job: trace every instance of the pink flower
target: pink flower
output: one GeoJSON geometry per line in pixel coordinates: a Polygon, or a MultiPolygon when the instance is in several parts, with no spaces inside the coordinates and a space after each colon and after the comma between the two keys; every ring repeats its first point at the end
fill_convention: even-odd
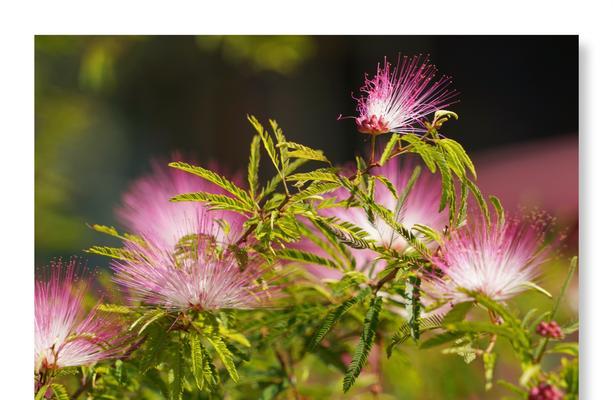
{"type": "MultiPolygon", "coordinates": [[[[116,213],[118,218],[125,227],[133,233],[142,236],[146,236],[158,245],[171,250],[183,236],[203,233],[207,226],[207,220],[216,219],[226,221],[228,225],[240,232],[245,219],[241,214],[224,211],[210,211],[200,202],[171,202],[170,198],[180,194],[200,191],[217,194],[224,193],[221,188],[195,175],[169,167],[167,162],[152,162],[152,172],[134,182],[123,197],[122,205],[118,209],[116,213]]],[[[173,161],[178,161],[182,157],[177,154],[173,156],[173,161]]]]}
{"type": "Polygon", "coordinates": [[[122,333],[123,328],[120,320],[92,310],[85,314],[83,300],[88,284],[78,286],[77,261],[73,259],[67,263],[55,262],[51,264],[51,278],[47,281],[36,281],[35,286],[35,371],[38,372],[42,369],[55,369],[72,366],[87,365],[104,359],[116,357],[124,350],[125,337],[122,333]]]}
{"type": "Polygon", "coordinates": [[[448,76],[443,76],[434,81],[437,70],[429,61],[428,57],[416,56],[411,58],[398,56],[397,66],[392,69],[390,64],[385,57],[383,67],[378,65],[376,74],[372,80],[366,76],[365,84],[360,90],[365,94],[358,99],[356,123],[359,132],[373,135],[377,135],[391,132],[401,133],[418,132],[425,132],[426,128],[422,119],[429,114],[455,103],[457,92],[448,88],[452,81],[448,76]]]}
{"type": "Polygon", "coordinates": [[[240,264],[234,254],[223,244],[216,242],[215,238],[221,236],[214,232],[214,223],[210,223],[206,232],[176,250],[170,250],[148,240],[144,243],[128,242],[124,248],[134,254],[134,260],[114,261],[111,266],[115,273],[114,281],[131,293],[132,300],[162,307],[172,311],[234,309],[251,309],[268,306],[278,292],[278,288],[267,284],[264,278],[266,270],[261,264],[249,259],[240,264]]]}
{"type": "MultiPolygon", "coordinates": [[[[439,213],[440,195],[440,183],[435,176],[426,171],[422,172],[406,196],[402,196],[414,170],[412,163],[402,161],[398,158],[393,158],[382,167],[373,170],[373,173],[386,177],[394,186],[398,193],[398,199],[394,197],[387,187],[378,180],[375,184],[375,201],[394,213],[397,221],[410,231],[415,223],[425,225],[442,232],[448,221],[448,210],[439,213]]],[[[399,252],[411,251],[412,247],[403,237],[398,234],[384,221],[377,216],[372,222],[361,207],[339,208],[322,209],[322,215],[338,218],[343,221],[347,221],[357,226],[367,233],[367,239],[373,241],[379,246],[393,249],[399,252]]],[[[368,249],[350,249],[352,254],[356,261],[356,269],[367,273],[373,276],[384,268],[381,262],[377,261],[378,253],[368,249]]],[[[334,194],[340,199],[346,199],[349,195],[346,190],[339,190],[334,194]]],[[[321,277],[333,277],[324,271],[314,273],[321,277]]],[[[303,248],[308,251],[314,251],[314,244],[303,248]]],[[[339,275],[333,270],[332,275],[339,275]]]]}
{"type": "Polygon", "coordinates": [[[527,284],[539,275],[539,267],[544,261],[546,252],[543,247],[544,227],[515,220],[500,224],[494,224],[489,228],[483,223],[475,223],[452,233],[449,239],[442,245],[440,254],[432,258],[432,263],[445,274],[442,278],[433,276],[432,280],[435,296],[456,302],[468,301],[469,297],[462,289],[481,293],[499,301],[508,299],[528,288],[527,284]]]}

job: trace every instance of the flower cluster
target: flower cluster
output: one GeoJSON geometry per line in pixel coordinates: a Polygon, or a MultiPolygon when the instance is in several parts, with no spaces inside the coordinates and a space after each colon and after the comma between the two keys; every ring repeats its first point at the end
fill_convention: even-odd
{"type": "Polygon", "coordinates": [[[564,398],[564,394],[560,390],[554,386],[545,382],[541,382],[538,386],[531,389],[528,396],[528,400],[561,400],[564,398]]]}
{"type": "Polygon", "coordinates": [[[547,338],[556,339],[560,339],[564,336],[561,328],[556,321],[541,321],[537,326],[536,331],[539,335],[547,338]]]}

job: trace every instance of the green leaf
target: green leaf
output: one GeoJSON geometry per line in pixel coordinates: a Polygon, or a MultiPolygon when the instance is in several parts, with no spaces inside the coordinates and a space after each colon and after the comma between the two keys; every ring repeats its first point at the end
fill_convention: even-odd
{"type": "Polygon", "coordinates": [[[127,234],[122,234],[117,231],[117,229],[111,226],[100,225],[98,224],[94,224],[90,226],[93,230],[121,239],[121,240],[128,241],[139,243],[142,243],[143,239],[138,236],[126,233],[127,234]]]}
{"type": "Polygon", "coordinates": [[[397,346],[403,343],[412,336],[412,330],[411,325],[409,321],[405,321],[393,335],[390,343],[386,349],[387,357],[390,358],[392,354],[393,349],[397,346]]]}
{"type": "Polygon", "coordinates": [[[55,383],[51,383],[51,389],[55,400],[70,400],[70,396],[68,394],[67,390],[63,385],[55,383]]]}
{"type": "Polygon", "coordinates": [[[227,347],[224,341],[220,337],[216,336],[207,336],[207,340],[215,350],[220,358],[228,373],[230,377],[234,382],[238,382],[239,377],[233,358],[232,354],[227,347]]]}
{"type": "Polygon", "coordinates": [[[114,314],[121,314],[126,315],[130,314],[134,311],[133,310],[126,306],[114,304],[99,304],[96,308],[97,311],[114,314]]]}
{"type": "Polygon", "coordinates": [[[302,190],[298,193],[293,195],[290,200],[292,204],[300,202],[306,200],[310,198],[321,198],[320,196],[324,194],[332,191],[337,189],[340,185],[337,183],[333,183],[329,182],[325,183],[320,183],[313,183],[306,189],[302,190]]]}
{"type": "Polygon", "coordinates": [[[328,168],[322,168],[313,171],[302,173],[296,173],[287,177],[287,181],[296,181],[302,183],[309,181],[330,182],[340,182],[336,174],[334,169],[328,168]]]}
{"type": "Polygon", "coordinates": [[[380,158],[379,163],[382,167],[387,162],[395,147],[399,139],[399,135],[395,133],[391,135],[391,136],[384,149],[380,158]]]}
{"type": "Polygon", "coordinates": [[[496,359],[496,353],[483,353],[483,359],[485,378],[485,390],[487,391],[491,389],[492,387],[493,376],[496,359]]]}
{"type": "Polygon", "coordinates": [[[258,190],[258,179],[260,160],[260,149],[261,139],[259,135],[254,135],[251,143],[249,163],[248,166],[248,179],[251,197],[254,198],[258,190]]]}
{"type": "Polygon", "coordinates": [[[169,369],[167,378],[168,384],[168,392],[170,400],[181,400],[184,388],[184,382],[185,372],[183,355],[183,343],[178,343],[179,348],[170,352],[171,356],[169,363],[169,369]]]}
{"type": "Polygon", "coordinates": [[[84,251],[92,254],[96,254],[125,261],[137,261],[139,260],[137,256],[129,251],[122,248],[118,248],[105,246],[93,246],[88,249],[84,251]]]}
{"type": "Polygon", "coordinates": [[[382,306],[382,297],[376,296],[372,299],[370,307],[367,312],[364,321],[364,328],[358,344],[354,352],[353,356],[343,380],[343,391],[346,393],[355,382],[367,360],[370,351],[374,342],[376,334],[376,330],[378,323],[379,314],[382,306]]]}
{"type": "Polygon", "coordinates": [[[475,179],[477,178],[476,170],[470,158],[460,143],[448,138],[439,140],[439,143],[444,144],[445,148],[453,152],[458,159],[470,170],[472,174],[475,179]]]}
{"type": "Polygon", "coordinates": [[[167,311],[158,309],[155,309],[148,311],[131,324],[129,331],[134,329],[141,324],[142,325],[138,333],[139,335],[150,325],[157,320],[165,316],[167,311]]]}
{"type": "MultiPolygon", "coordinates": [[[[267,183],[261,194],[257,198],[264,198],[268,196],[274,192],[279,184],[283,182],[283,179],[281,175],[277,174],[269,181],[267,183]]],[[[301,159],[296,159],[288,164],[288,165],[284,172],[287,176],[288,175],[307,162],[307,160],[301,159]]]]}
{"type": "Polygon", "coordinates": [[[264,128],[254,116],[248,116],[247,117],[249,121],[255,129],[262,140],[264,147],[277,171],[281,173],[279,166],[279,157],[274,144],[272,137],[266,132],[264,128]]]}
{"type": "Polygon", "coordinates": [[[472,333],[488,333],[495,334],[509,338],[514,338],[514,331],[506,326],[498,325],[493,324],[488,322],[474,321],[461,321],[459,322],[451,323],[445,325],[448,330],[453,332],[472,333]]]}
{"type": "Polygon", "coordinates": [[[164,329],[150,329],[147,334],[147,338],[144,344],[139,349],[140,356],[136,359],[139,370],[144,374],[149,370],[156,367],[163,361],[165,354],[165,349],[170,348],[168,345],[168,338],[164,329]]]}
{"type": "Polygon", "coordinates": [[[464,180],[461,183],[461,196],[459,209],[455,218],[455,226],[461,226],[464,222],[466,218],[468,205],[468,190],[467,185],[464,180]]]}
{"type": "Polygon", "coordinates": [[[194,202],[193,201],[206,203],[211,210],[223,210],[234,211],[239,213],[248,214],[254,210],[250,205],[231,197],[225,195],[208,193],[206,192],[194,192],[192,193],[185,193],[172,197],[170,200],[175,202],[186,201],[194,202]]]}
{"type": "Polygon", "coordinates": [[[45,398],[45,395],[48,389],[49,389],[49,384],[42,386],[38,391],[35,396],[35,400],[41,400],[45,398]]]}
{"type": "Polygon", "coordinates": [[[579,353],[579,348],[578,343],[574,342],[560,342],[562,343],[557,343],[547,350],[547,353],[552,353],[567,354],[573,356],[578,357],[579,353]]]}
{"type": "MultiPolygon", "coordinates": [[[[439,212],[442,212],[448,204],[455,204],[455,190],[452,173],[449,163],[445,160],[444,156],[439,153],[435,151],[433,154],[433,158],[440,171],[441,176],[442,190],[440,203],[439,208],[439,212]]],[[[454,209],[454,207],[450,207],[450,211],[454,209]]]]}
{"type": "Polygon", "coordinates": [[[551,313],[550,320],[554,319],[559,309],[562,299],[566,293],[571,280],[577,267],[578,259],[576,256],[571,259],[570,264],[569,270],[559,295],[558,296],[555,304],[553,308],[551,313]]]}
{"type": "Polygon", "coordinates": [[[579,329],[579,321],[572,323],[562,328],[562,332],[566,335],[571,334],[575,332],[579,329]]]}
{"type": "Polygon", "coordinates": [[[255,204],[246,191],[240,188],[226,178],[213,171],[197,166],[182,162],[171,162],[168,166],[193,174],[202,178],[218,186],[233,195],[244,204],[255,206],[255,204]]]}
{"type": "Polygon", "coordinates": [[[420,233],[430,240],[437,243],[442,243],[442,239],[439,233],[435,230],[425,225],[419,224],[414,224],[411,229],[416,231],[420,233]]]}
{"type": "Polygon", "coordinates": [[[269,119],[269,123],[272,129],[274,134],[277,142],[277,147],[279,147],[279,154],[281,162],[281,170],[283,175],[285,176],[287,175],[285,171],[287,167],[288,163],[288,159],[289,155],[285,146],[286,142],[286,139],[282,131],[279,127],[276,121],[272,119],[269,119]]]}
{"type": "Polygon", "coordinates": [[[409,324],[411,336],[415,341],[419,340],[421,333],[421,313],[422,309],[421,298],[421,278],[414,276],[410,276],[407,281],[405,287],[405,296],[407,299],[407,303],[406,308],[409,314],[409,324]]]}
{"type": "Polygon", "coordinates": [[[421,343],[420,349],[427,349],[441,345],[458,339],[464,336],[464,333],[460,332],[446,332],[433,336],[421,343]]]}
{"type": "Polygon", "coordinates": [[[281,259],[303,262],[309,264],[323,265],[324,266],[336,269],[343,269],[332,261],[328,259],[309,252],[304,251],[295,249],[286,248],[277,251],[277,256],[281,259]]]}
{"type": "Polygon", "coordinates": [[[491,223],[489,209],[481,192],[477,186],[469,179],[465,179],[464,182],[473,195],[476,200],[488,226],[489,227],[491,223]]]}
{"type": "Polygon", "coordinates": [[[440,151],[451,170],[455,173],[458,178],[463,179],[466,175],[465,171],[465,167],[461,159],[456,155],[454,150],[449,147],[448,143],[441,141],[437,141],[440,147],[440,151]]]}
{"type": "Polygon", "coordinates": [[[206,348],[201,347],[204,364],[203,362],[203,375],[209,387],[215,386],[219,383],[219,378],[217,370],[214,364],[211,356],[208,352],[206,348]]]}
{"type": "Polygon", "coordinates": [[[494,207],[497,215],[497,223],[499,227],[503,227],[505,220],[505,216],[504,209],[501,202],[496,196],[492,195],[489,196],[490,201],[494,207]]]}
{"type": "Polygon", "coordinates": [[[436,329],[441,328],[444,320],[444,315],[440,314],[432,313],[431,315],[425,316],[420,319],[420,331],[424,331],[436,329]]]}
{"type": "Polygon", "coordinates": [[[327,314],[322,324],[314,334],[309,342],[308,349],[312,351],[321,341],[339,319],[354,305],[363,301],[371,292],[370,286],[361,290],[356,296],[345,301],[343,303],[327,314]]]}
{"type": "Polygon", "coordinates": [[[528,281],[522,283],[521,286],[524,286],[530,289],[536,290],[542,294],[543,294],[549,298],[552,298],[552,295],[546,290],[540,286],[533,282],[528,281]]]}
{"type": "Polygon", "coordinates": [[[528,365],[524,367],[522,367],[523,371],[519,381],[521,386],[527,387],[532,378],[538,375],[541,371],[540,365],[536,364],[532,364],[534,365],[528,365]]]}
{"type": "Polygon", "coordinates": [[[380,181],[387,189],[392,194],[395,199],[398,199],[398,195],[396,189],[390,180],[385,177],[381,175],[373,175],[373,178],[380,181]]]}
{"type": "Polygon", "coordinates": [[[319,161],[325,162],[329,164],[330,162],[324,155],[323,151],[319,150],[313,149],[307,146],[293,142],[286,142],[277,146],[279,147],[284,147],[292,150],[287,153],[288,157],[293,158],[299,158],[308,160],[319,161]]]}
{"type": "Polygon", "coordinates": [[[198,389],[202,390],[204,381],[203,366],[203,361],[202,348],[199,334],[195,332],[190,332],[189,341],[190,339],[191,358],[191,362],[192,372],[198,389]]]}
{"type": "Polygon", "coordinates": [[[524,390],[517,386],[509,382],[502,380],[498,380],[496,383],[499,385],[504,387],[514,393],[518,395],[523,399],[526,397],[526,393],[524,390]]]}
{"type": "Polygon", "coordinates": [[[435,148],[424,142],[421,136],[414,134],[408,133],[400,136],[400,140],[407,142],[411,145],[410,151],[414,153],[419,154],[426,165],[431,172],[434,173],[436,172],[436,163],[433,157],[433,153],[437,152],[435,148]]]}
{"type": "Polygon", "coordinates": [[[249,341],[244,335],[239,332],[232,330],[228,329],[222,325],[220,326],[219,327],[219,334],[223,337],[238,343],[246,347],[251,347],[251,345],[249,341]]]}

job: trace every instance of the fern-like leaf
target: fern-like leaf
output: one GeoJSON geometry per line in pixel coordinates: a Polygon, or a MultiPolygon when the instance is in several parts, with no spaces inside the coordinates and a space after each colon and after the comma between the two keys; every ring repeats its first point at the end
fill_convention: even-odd
{"type": "Polygon", "coordinates": [[[358,344],[343,380],[343,391],[346,392],[352,387],[366,362],[375,339],[379,316],[382,305],[382,298],[376,295],[372,300],[370,307],[366,314],[364,321],[364,328],[358,344]]]}
{"type": "Polygon", "coordinates": [[[371,292],[371,288],[365,288],[358,293],[355,297],[347,300],[330,312],[327,315],[322,324],[310,340],[308,347],[311,351],[317,346],[334,325],[351,307],[365,299],[371,292]]]}

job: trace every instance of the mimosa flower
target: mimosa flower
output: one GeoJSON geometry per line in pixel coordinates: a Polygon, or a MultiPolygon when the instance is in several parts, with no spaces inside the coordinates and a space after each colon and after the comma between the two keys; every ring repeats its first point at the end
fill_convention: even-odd
{"type": "Polygon", "coordinates": [[[438,110],[443,109],[456,102],[457,91],[450,89],[451,77],[443,76],[435,80],[437,70],[435,66],[429,63],[428,57],[416,56],[411,58],[399,55],[397,65],[393,68],[385,57],[382,68],[379,64],[375,76],[370,80],[366,75],[365,84],[361,89],[362,95],[358,100],[356,123],[358,131],[366,134],[377,135],[392,132],[400,133],[419,132],[425,132],[424,117],[438,110]]]}
{"type": "Polygon", "coordinates": [[[45,369],[57,369],[65,367],[87,365],[102,360],[119,356],[124,349],[121,345],[126,337],[122,333],[123,328],[120,320],[111,316],[100,314],[93,310],[85,313],[83,301],[88,284],[74,285],[78,278],[76,259],[67,263],[57,262],[51,264],[51,277],[48,281],[37,280],[35,284],[35,372],[45,369]]]}
{"type": "MultiPolygon", "coordinates": [[[[177,242],[186,235],[201,234],[206,228],[207,220],[215,219],[226,222],[226,224],[239,232],[245,219],[241,214],[225,211],[209,211],[204,204],[199,202],[171,202],[170,198],[180,194],[200,191],[217,194],[224,193],[221,188],[192,174],[169,167],[167,162],[153,162],[152,167],[152,172],[133,183],[123,197],[122,205],[117,209],[117,217],[126,228],[137,235],[146,236],[158,245],[172,250],[177,242]]],[[[181,155],[174,155],[172,160],[181,160],[181,155]]]]}
{"type": "Polygon", "coordinates": [[[132,300],[162,307],[172,311],[234,309],[251,309],[269,306],[278,291],[277,287],[269,286],[264,279],[266,268],[261,264],[248,259],[239,263],[240,258],[230,253],[227,247],[216,242],[215,238],[221,236],[210,229],[195,238],[192,242],[177,250],[169,250],[150,241],[143,243],[127,242],[125,248],[134,255],[134,259],[112,262],[112,268],[115,273],[114,281],[123,287],[131,294],[132,300]]]}
{"type": "Polygon", "coordinates": [[[515,220],[493,225],[489,228],[483,223],[474,223],[463,229],[453,232],[448,240],[442,245],[440,254],[432,258],[432,263],[444,273],[443,277],[433,277],[432,285],[437,296],[455,302],[460,302],[469,300],[466,290],[479,292],[495,300],[501,301],[506,300],[529,288],[529,284],[540,274],[539,267],[545,260],[546,251],[543,247],[544,230],[543,226],[515,220]]]}

